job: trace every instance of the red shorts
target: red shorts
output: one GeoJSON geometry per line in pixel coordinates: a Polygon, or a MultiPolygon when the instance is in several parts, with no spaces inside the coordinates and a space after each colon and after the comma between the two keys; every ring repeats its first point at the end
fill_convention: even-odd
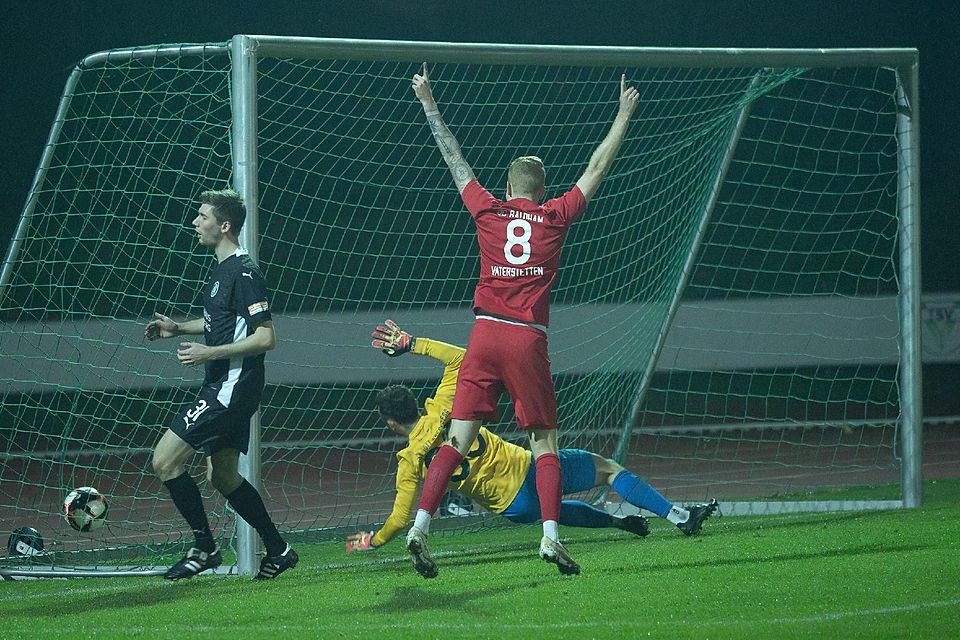
{"type": "Polygon", "coordinates": [[[465,355],[459,371],[457,386],[451,417],[463,420],[495,421],[499,419],[497,404],[502,391],[506,390],[513,402],[517,424],[522,429],[556,429],[558,424],[556,395],[547,350],[547,337],[542,331],[527,326],[511,324],[484,319],[477,319],[471,334],[465,355]]]}

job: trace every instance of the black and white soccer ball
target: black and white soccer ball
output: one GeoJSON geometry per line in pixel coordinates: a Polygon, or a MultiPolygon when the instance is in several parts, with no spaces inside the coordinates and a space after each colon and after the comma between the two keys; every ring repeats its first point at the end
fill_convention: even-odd
{"type": "Polygon", "coordinates": [[[44,542],[42,537],[38,530],[32,527],[20,527],[13,530],[10,535],[8,541],[7,549],[10,556],[34,556],[41,555],[44,550],[44,542]]]}
{"type": "Polygon", "coordinates": [[[108,503],[105,497],[96,489],[92,487],[80,487],[71,491],[64,500],[63,507],[64,516],[69,525],[79,532],[87,532],[100,528],[105,522],[108,509],[108,503]]]}

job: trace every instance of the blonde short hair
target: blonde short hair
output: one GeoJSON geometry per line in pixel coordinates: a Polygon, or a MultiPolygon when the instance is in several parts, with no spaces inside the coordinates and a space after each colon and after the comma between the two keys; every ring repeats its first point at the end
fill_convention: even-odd
{"type": "Polygon", "coordinates": [[[514,193],[532,195],[537,193],[545,187],[545,171],[543,162],[538,156],[524,156],[514,159],[510,164],[508,170],[508,180],[511,184],[514,193]]]}

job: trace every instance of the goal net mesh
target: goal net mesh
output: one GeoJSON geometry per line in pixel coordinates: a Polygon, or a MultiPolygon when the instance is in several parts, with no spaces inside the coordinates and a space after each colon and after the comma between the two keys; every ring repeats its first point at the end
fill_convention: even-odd
{"type": "MultiPolygon", "coordinates": [[[[568,238],[554,295],[550,338],[560,417],[560,443],[619,458],[673,501],[759,499],[855,485],[895,483],[898,475],[897,160],[893,72],[889,69],[615,68],[608,66],[518,65],[505,58],[499,64],[437,64],[431,77],[441,109],[482,184],[502,195],[511,158],[532,153],[545,159],[550,198],[573,185],[614,117],[621,73],[640,90],[641,101],[613,169],[568,238]]],[[[231,63],[222,45],[210,45],[207,55],[158,47],[152,55],[116,55],[77,68],[26,213],[27,220],[0,304],[2,407],[0,411],[0,536],[18,527],[37,527],[48,552],[32,559],[7,555],[3,564],[83,566],[152,565],[183,551],[191,536],[151,468],[151,449],[178,408],[196,396],[201,372],[176,365],[176,340],[146,342],[142,327],[157,311],[181,320],[201,315],[199,292],[215,260],[191,229],[199,191],[231,185],[231,63]],[[60,515],[62,500],[72,487],[93,485],[111,501],[107,525],[87,535],[74,532],[60,515]]],[[[392,503],[397,451],[404,445],[378,422],[372,398],[386,384],[404,383],[425,400],[438,384],[443,365],[413,354],[392,360],[369,346],[369,331],[388,316],[413,334],[465,345],[472,321],[470,306],[479,265],[474,231],[409,85],[419,66],[406,61],[260,59],[258,63],[259,261],[268,283],[279,346],[267,355],[267,385],[261,410],[263,500],[282,531],[322,540],[384,521],[392,503]]],[[[188,466],[199,482],[215,534],[229,544],[235,516],[207,482],[199,455],[188,466]]],[[[505,396],[501,421],[490,428],[522,443],[505,396]]]]}

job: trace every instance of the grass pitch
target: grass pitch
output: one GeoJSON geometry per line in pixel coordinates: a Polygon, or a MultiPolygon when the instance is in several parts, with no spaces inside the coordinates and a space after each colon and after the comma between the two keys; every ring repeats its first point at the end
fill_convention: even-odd
{"type": "Polygon", "coordinates": [[[434,536],[430,545],[440,566],[440,577],[427,582],[413,571],[400,539],[373,553],[345,555],[341,544],[298,545],[300,565],[274,581],[254,582],[247,578],[211,575],[171,584],[159,578],[105,578],[0,582],[0,638],[285,638],[551,638],[698,638],[955,638],[960,628],[960,480],[927,482],[922,509],[880,512],[752,517],[714,517],[706,522],[701,536],[687,539],[664,521],[654,521],[647,539],[612,530],[562,529],[565,544],[584,569],[581,576],[565,577],[536,557],[539,527],[514,527],[469,534],[434,536]]]}

